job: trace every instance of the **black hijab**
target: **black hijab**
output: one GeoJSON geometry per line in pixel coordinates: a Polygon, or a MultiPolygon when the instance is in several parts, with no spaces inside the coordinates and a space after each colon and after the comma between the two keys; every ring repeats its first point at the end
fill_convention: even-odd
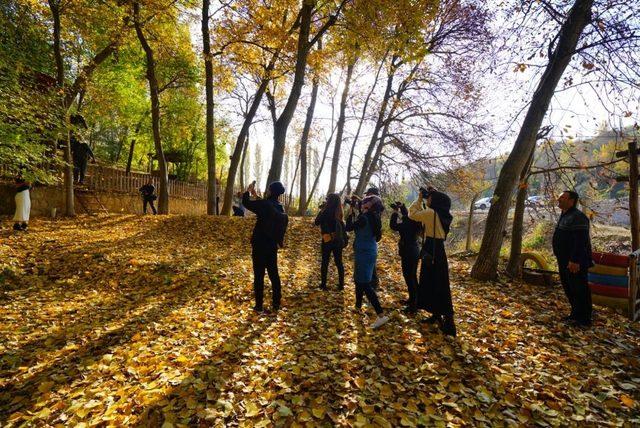
{"type": "Polygon", "coordinates": [[[449,232],[450,228],[453,218],[450,212],[451,206],[451,200],[449,196],[444,193],[437,191],[432,191],[428,193],[431,198],[430,208],[434,210],[437,214],[446,236],[449,232]]]}

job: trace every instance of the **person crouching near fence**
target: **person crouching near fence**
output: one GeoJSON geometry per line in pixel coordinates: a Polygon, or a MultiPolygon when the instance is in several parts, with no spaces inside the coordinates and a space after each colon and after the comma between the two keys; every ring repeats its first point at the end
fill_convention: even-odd
{"type": "Polygon", "coordinates": [[[30,193],[31,185],[20,175],[15,178],[15,190],[16,188],[15,200],[16,210],[13,218],[14,222],[13,229],[17,231],[27,231],[30,214],[31,204],[30,193]]]}
{"type": "Polygon", "coordinates": [[[154,207],[154,202],[157,198],[155,191],[155,185],[154,187],[153,182],[150,178],[147,183],[141,187],[140,187],[139,191],[142,197],[143,201],[143,214],[147,214],[147,205],[151,205],[150,206],[154,215],[158,214],[155,205],[154,207]]]}
{"type": "Polygon", "coordinates": [[[420,188],[419,196],[409,208],[409,218],[423,224],[423,239],[422,248],[420,253],[421,263],[420,275],[417,293],[417,307],[433,314],[424,321],[431,323],[438,323],[442,332],[447,335],[456,336],[456,332],[450,287],[448,263],[444,245],[453,218],[450,212],[451,200],[447,194],[438,191],[420,188]]]}
{"type": "Polygon", "coordinates": [[[380,215],[383,209],[382,200],[377,196],[373,195],[364,198],[361,202],[352,199],[351,206],[347,220],[345,230],[355,232],[353,247],[354,253],[354,278],[356,289],[356,300],[355,307],[358,312],[361,308],[364,294],[378,315],[372,326],[374,330],[389,321],[389,316],[385,315],[375,291],[372,286],[373,277],[378,251],[377,241],[381,239],[382,227],[380,215]]]}
{"type": "Polygon", "coordinates": [[[344,268],[342,256],[343,249],[347,244],[346,240],[345,227],[343,220],[343,211],[340,196],[336,193],[331,193],[327,197],[326,201],[315,219],[315,225],[319,225],[322,239],[321,246],[321,280],[320,289],[327,290],[327,276],[330,257],[333,253],[333,257],[338,273],[338,289],[343,291],[344,285],[344,268]]]}

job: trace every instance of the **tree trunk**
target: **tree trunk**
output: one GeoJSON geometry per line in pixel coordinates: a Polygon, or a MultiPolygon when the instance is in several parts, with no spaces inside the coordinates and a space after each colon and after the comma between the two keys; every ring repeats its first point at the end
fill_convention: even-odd
{"type": "Polygon", "coordinates": [[[240,174],[239,180],[240,184],[240,189],[244,190],[247,186],[245,174],[246,163],[246,159],[249,143],[249,131],[247,133],[242,153],[241,161],[239,166],[240,174]]]}
{"type": "Polygon", "coordinates": [[[140,6],[138,2],[133,2],[134,14],[134,24],[137,36],[141,44],[146,56],[146,74],[149,85],[151,103],[152,125],[154,143],[160,171],[158,209],[158,214],[169,214],[168,176],[168,171],[162,145],[160,131],[160,112],[159,91],[158,84],[155,72],[155,63],[154,54],[144,34],[139,18],[140,10],[140,6]]]}
{"type": "Polygon", "coordinates": [[[303,0],[300,16],[300,27],[297,48],[297,52],[293,83],[291,89],[287,102],[280,116],[274,126],[274,143],[271,164],[267,180],[267,185],[274,181],[280,180],[282,171],[283,156],[285,151],[287,131],[294,114],[304,83],[305,72],[308,56],[310,50],[309,37],[312,13],[315,1],[303,0]]]}
{"type": "Polygon", "coordinates": [[[494,200],[489,211],[485,227],[485,231],[478,256],[471,271],[471,276],[476,279],[487,280],[496,278],[499,255],[503,240],[503,231],[505,227],[510,206],[511,195],[516,185],[520,173],[524,167],[534,145],[536,141],[536,137],[558,83],[574,52],[581,34],[591,17],[591,9],[594,0],[576,0],[560,30],[557,45],[550,58],[547,66],[539,84],[534,94],[520,131],[513,148],[500,173],[494,194],[494,200]]]}
{"type": "Polygon", "coordinates": [[[124,148],[124,144],[127,139],[128,135],[129,128],[125,126],[124,134],[120,139],[118,149],[115,158],[115,162],[113,163],[117,164],[118,163],[122,153],[122,149],[124,148]]]}
{"type": "Polygon", "coordinates": [[[308,176],[307,165],[307,161],[308,141],[316,104],[319,85],[318,78],[314,77],[313,82],[310,103],[307,110],[306,118],[300,142],[299,162],[300,170],[299,207],[297,213],[299,215],[303,215],[307,197],[307,180],[308,176]]]}
{"type": "Polygon", "coordinates": [[[355,193],[360,195],[364,191],[367,184],[368,184],[367,173],[371,165],[373,152],[378,141],[380,131],[384,124],[384,120],[387,107],[391,94],[394,76],[397,69],[394,64],[395,60],[392,60],[391,68],[387,77],[387,83],[385,91],[372,137],[371,138],[365,155],[361,172],[357,185],[355,189],[355,193]]]}
{"type": "Polygon", "coordinates": [[[334,193],[336,188],[337,174],[344,128],[346,120],[346,107],[350,84],[355,64],[355,60],[351,60],[347,66],[345,85],[341,97],[339,117],[337,125],[337,131],[331,167],[329,185],[327,193],[334,193]]]}
{"type": "MultiPolygon", "coordinates": [[[[288,196],[286,208],[287,212],[288,212],[293,202],[293,194],[294,188],[293,184],[290,187],[289,195],[288,196]]],[[[295,183],[300,165],[301,161],[301,159],[300,154],[296,160],[296,165],[294,171],[293,178],[291,182],[292,183],[295,183]]]]}
{"type": "Polygon", "coordinates": [[[125,172],[125,174],[129,175],[131,171],[132,159],[133,159],[135,144],[136,140],[135,138],[131,139],[131,140],[128,157],[125,172]]]}
{"type": "Polygon", "coordinates": [[[272,58],[270,63],[267,68],[254,97],[251,105],[246,115],[231,156],[221,214],[227,216],[231,214],[231,209],[235,180],[245,141],[248,137],[249,130],[256,113],[260,105],[263,96],[267,88],[270,78],[270,73],[274,68],[277,57],[277,52],[272,58]]]}
{"type": "Polygon", "coordinates": [[[472,239],[472,229],[474,210],[475,209],[474,205],[477,199],[482,192],[477,192],[473,197],[470,204],[466,234],[465,252],[471,251],[472,239]]]}
{"type": "Polygon", "coordinates": [[[356,145],[366,116],[368,104],[372,95],[377,85],[379,76],[386,61],[387,53],[386,53],[381,61],[375,76],[374,82],[365,100],[362,110],[362,114],[360,118],[357,130],[355,134],[351,148],[350,153],[347,169],[345,188],[346,193],[349,194],[351,193],[351,174],[354,154],[356,145]]]}
{"type": "Polygon", "coordinates": [[[214,135],[214,110],[213,87],[213,68],[210,43],[209,20],[209,12],[210,0],[203,0],[202,11],[202,22],[203,52],[205,67],[206,108],[206,137],[207,171],[208,182],[207,195],[207,215],[213,215],[217,214],[216,209],[217,199],[216,164],[215,159],[216,155],[214,135]]]}
{"type": "Polygon", "coordinates": [[[320,165],[307,199],[305,202],[303,213],[304,214],[308,208],[310,202],[314,194],[318,184],[320,176],[324,167],[328,152],[333,136],[333,131],[332,135],[327,139],[324,150],[322,159],[320,165]]]}
{"type": "Polygon", "coordinates": [[[75,216],[74,186],[73,179],[73,167],[70,143],[70,135],[69,131],[70,127],[67,107],[64,95],[65,88],[64,81],[64,63],[61,50],[61,36],[60,5],[59,1],[53,0],[49,0],[48,3],[53,19],[53,47],[56,66],[56,79],[57,85],[62,95],[61,100],[65,132],[64,133],[66,142],[64,148],[64,160],[65,164],[63,168],[64,185],[65,193],[65,211],[67,216],[75,216]]]}
{"type": "Polygon", "coordinates": [[[514,277],[519,276],[520,264],[520,258],[522,250],[523,227],[523,223],[527,190],[527,184],[529,171],[532,165],[535,151],[535,146],[531,152],[528,160],[520,175],[520,183],[516,199],[512,229],[510,256],[507,266],[506,271],[509,276],[514,277]]]}

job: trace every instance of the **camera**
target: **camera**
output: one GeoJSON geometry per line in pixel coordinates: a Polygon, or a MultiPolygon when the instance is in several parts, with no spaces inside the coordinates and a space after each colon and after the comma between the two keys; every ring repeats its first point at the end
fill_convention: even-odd
{"type": "Polygon", "coordinates": [[[432,186],[430,185],[426,187],[427,188],[421,186],[420,188],[419,186],[419,191],[420,193],[423,198],[427,198],[432,191],[433,193],[436,189],[432,186]]]}
{"type": "Polygon", "coordinates": [[[396,201],[396,202],[389,204],[390,208],[394,210],[399,209],[401,208],[403,204],[400,202],[396,201]]]}
{"type": "Polygon", "coordinates": [[[344,203],[347,205],[351,205],[352,207],[357,209],[359,208],[361,204],[361,200],[356,195],[352,195],[351,198],[349,198],[345,199],[344,203]]]}

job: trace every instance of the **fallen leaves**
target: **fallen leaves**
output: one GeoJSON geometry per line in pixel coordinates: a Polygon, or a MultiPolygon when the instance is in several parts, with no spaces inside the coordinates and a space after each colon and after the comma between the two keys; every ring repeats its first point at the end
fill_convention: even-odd
{"type": "MultiPolygon", "coordinates": [[[[459,336],[454,341],[396,310],[390,323],[377,332],[367,328],[375,315],[369,309],[359,316],[349,310],[354,304],[352,284],[343,292],[318,290],[319,238],[308,220],[292,219],[287,246],[280,254],[284,306],[277,315],[259,316],[252,312],[252,279],[249,240],[252,221],[234,218],[116,216],[92,219],[33,222],[29,235],[11,235],[0,244],[0,271],[12,273],[4,276],[0,318],[0,425],[139,425],[173,427],[189,425],[300,426],[334,425],[364,427],[474,425],[512,425],[639,424],[640,370],[638,325],[603,309],[591,330],[567,329],[558,319],[567,309],[561,291],[505,282],[499,286],[470,281],[466,263],[451,260],[451,274],[459,336]]],[[[399,309],[405,292],[393,235],[387,234],[380,249],[381,301],[385,307],[399,309]]],[[[347,278],[351,264],[346,254],[347,278]]],[[[265,300],[270,301],[268,282],[265,300]]]]}

